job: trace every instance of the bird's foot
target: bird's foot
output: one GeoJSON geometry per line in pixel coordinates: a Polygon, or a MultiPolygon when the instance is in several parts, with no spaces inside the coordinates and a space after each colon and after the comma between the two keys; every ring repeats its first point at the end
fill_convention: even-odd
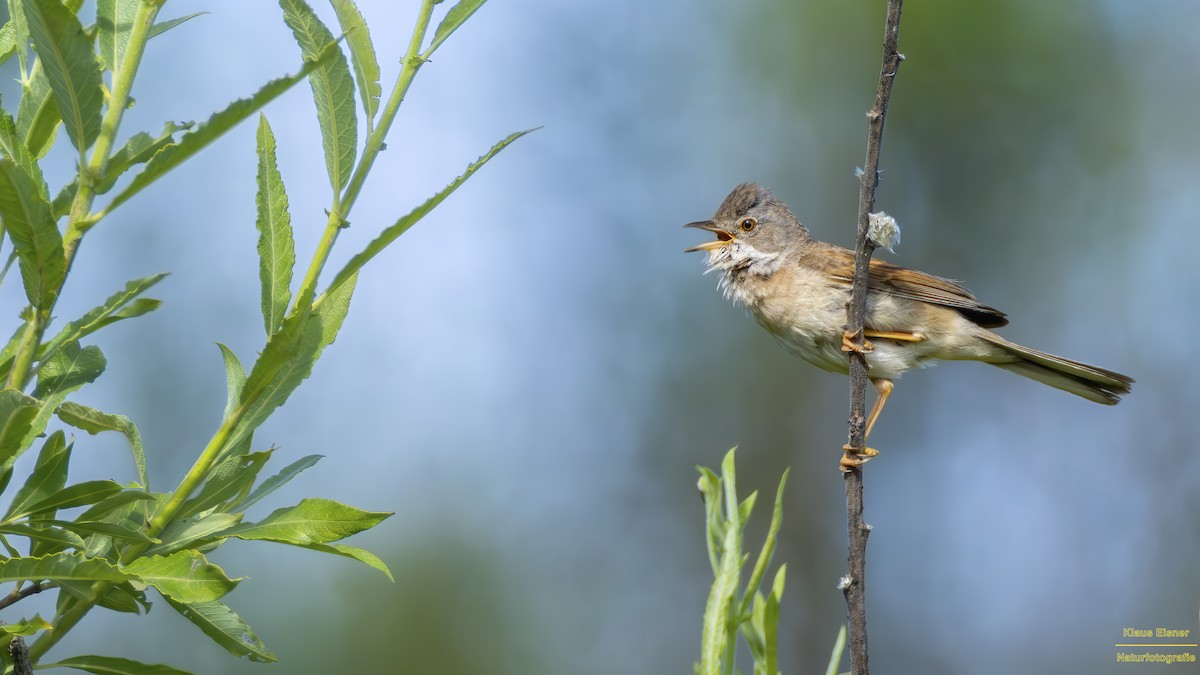
{"type": "Polygon", "coordinates": [[[841,472],[848,472],[859,469],[860,467],[872,458],[878,455],[878,451],[872,448],[866,447],[859,449],[847,444],[843,446],[844,454],[839,463],[841,472]]]}
{"type": "Polygon", "coordinates": [[[871,342],[864,338],[862,348],[854,340],[855,336],[850,331],[844,331],[842,335],[842,342],[841,351],[862,354],[873,351],[874,348],[871,342]]]}

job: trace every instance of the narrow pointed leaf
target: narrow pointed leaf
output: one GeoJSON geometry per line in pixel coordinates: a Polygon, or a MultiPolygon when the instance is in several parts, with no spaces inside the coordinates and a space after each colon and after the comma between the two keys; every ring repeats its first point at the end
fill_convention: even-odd
{"type": "Polygon", "coordinates": [[[66,273],[66,263],[61,235],[52,216],[49,203],[41,197],[36,186],[26,173],[10,159],[0,159],[0,218],[13,241],[19,260],[26,296],[33,307],[37,310],[51,306],[66,273]]]}
{"type": "Polygon", "coordinates": [[[215,642],[234,655],[258,662],[275,662],[277,658],[253,631],[231,608],[217,601],[185,604],[166,597],[168,604],[197,627],[215,642]]]}
{"type": "MultiPolygon", "coordinates": [[[[176,143],[175,135],[182,131],[188,131],[195,127],[194,123],[188,122],[182,123],[166,122],[158,136],[154,137],[145,132],[140,132],[132,137],[118,150],[111,157],[104,167],[105,173],[94,183],[93,188],[96,194],[107,194],[118,180],[132,167],[146,163],[164,148],[176,143]]],[[[77,184],[73,182],[63,190],[73,198],[77,184]]],[[[65,202],[65,194],[61,193],[54,201],[57,214],[61,196],[65,202]]]]}
{"type": "MultiPolygon", "coordinates": [[[[66,487],[19,511],[14,511],[10,517],[14,519],[23,516],[51,512],[62,509],[93,504],[109,497],[122,490],[122,486],[112,481],[104,480],[95,480],[80,483],[66,487]]],[[[63,526],[69,523],[54,523],[63,526]]]]}
{"type": "Polygon", "coordinates": [[[846,626],[842,625],[835,640],[835,644],[831,653],[830,659],[827,665],[826,675],[838,675],[839,669],[843,656],[846,643],[846,626]]]}
{"type": "Polygon", "coordinates": [[[20,453],[26,448],[25,441],[29,434],[41,408],[41,402],[15,389],[7,388],[0,391],[0,469],[7,471],[20,453]]]}
{"type": "Polygon", "coordinates": [[[93,381],[101,375],[108,364],[100,349],[94,345],[81,348],[78,342],[69,342],[49,359],[43,361],[38,368],[38,381],[33,393],[36,398],[48,399],[57,394],[71,391],[93,381]]]}
{"type": "Polygon", "coordinates": [[[339,272],[330,285],[330,289],[335,289],[357,272],[369,261],[443,201],[485,164],[502,150],[519,138],[534,130],[529,130],[513,133],[495,145],[484,155],[468,166],[465,172],[421,205],[387,228],[362,251],[353,257],[339,272]]]}
{"type": "Polygon", "coordinates": [[[112,200],[105,210],[109,213],[159,178],[207,146],[242,121],[285,92],[313,71],[341,52],[334,46],[317,59],[309,62],[296,74],[269,82],[248,98],[237,100],[182,137],[178,143],[164,146],[148,161],[145,168],[121,191],[112,200]]]}
{"type": "Polygon", "coordinates": [[[43,347],[38,358],[44,361],[53,357],[57,351],[70,342],[76,341],[108,325],[126,318],[131,318],[157,308],[160,303],[156,300],[149,305],[131,305],[140,295],[166,277],[165,273],[128,281],[124,288],[110,296],[100,305],[90,310],[78,319],[67,324],[43,347]]]}
{"type": "Polygon", "coordinates": [[[321,344],[317,354],[318,359],[324,348],[335,341],[348,313],[351,299],[357,283],[357,272],[344,283],[335,288],[325,296],[323,300],[316,310],[317,319],[321,323],[322,331],[321,344]]]}
{"type": "Polygon", "coordinates": [[[320,127],[329,177],[335,196],[348,183],[353,168],[357,142],[357,119],[354,107],[354,82],[344,55],[336,44],[332,34],[304,0],[279,0],[285,21],[290,28],[306,60],[315,59],[332,46],[336,53],[331,60],[312,72],[310,81],[320,127]]]}
{"type": "Polygon", "coordinates": [[[373,121],[378,108],[381,94],[380,71],[376,55],[367,25],[353,0],[330,0],[337,15],[342,32],[346,37],[347,44],[350,50],[354,73],[369,129],[373,127],[373,121]]]}
{"type": "Polygon", "coordinates": [[[47,153],[55,140],[57,128],[61,121],[61,115],[47,76],[40,60],[35,63],[29,79],[29,88],[24,91],[18,106],[17,122],[19,134],[31,154],[39,159],[47,153]]]}
{"type": "Polygon", "coordinates": [[[39,668],[70,668],[98,675],[193,675],[187,671],[160,664],[146,664],[122,658],[102,656],[89,655],[73,657],[51,664],[39,665],[39,668]]]}
{"type": "Polygon", "coordinates": [[[6,110],[0,110],[0,151],[6,157],[12,160],[30,179],[33,185],[37,188],[38,194],[43,200],[48,200],[49,196],[48,188],[36,160],[28,150],[13,118],[6,110]]]}
{"type": "Polygon", "coordinates": [[[84,536],[100,535],[100,536],[146,544],[157,542],[139,530],[134,530],[119,524],[99,521],[70,521],[52,520],[47,522],[68,531],[84,536]]]}
{"type": "Polygon", "coordinates": [[[431,45],[424,55],[426,58],[431,54],[456,30],[473,14],[484,4],[485,0],[459,0],[447,13],[439,24],[435,31],[431,45]]]}
{"type": "Polygon", "coordinates": [[[25,0],[23,6],[33,44],[45,71],[69,137],[74,145],[81,153],[92,145],[99,133],[103,100],[103,85],[100,68],[89,37],[76,15],[64,6],[60,0],[25,0]]]}
{"type": "Polygon", "coordinates": [[[301,472],[317,463],[324,456],[318,455],[309,455],[292,463],[276,474],[265,480],[249,494],[246,499],[232,506],[239,511],[243,511],[284,485],[301,472]]]}
{"type": "Polygon", "coordinates": [[[286,401],[290,395],[310,373],[321,346],[323,334],[321,322],[302,312],[287,318],[277,332],[270,336],[266,345],[248,376],[243,389],[239,405],[247,410],[227,441],[226,450],[236,447],[267,419],[272,412],[286,401]]]}
{"type": "Polygon", "coordinates": [[[242,514],[220,513],[214,513],[195,519],[174,520],[159,536],[161,543],[147,549],[143,554],[150,556],[171,554],[184,548],[194,548],[194,544],[210,540],[212,536],[238,524],[242,518],[242,514]]]}
{"type": "Polygon", "coordinates": [[[234,409],[240,400],[242,389],[247,378],[243,367],[236,355],[225,345],[218,343],[217,345],[221,351],[226,371],[227,389],[227,400],[224,415],[228,416],[234,409]]]}
{"type": "Polygon", "coordinates": [[[28,557],[0,559],[0,582],[8,582],[21,580],[32,581],[106,581],[119,582],[128,580],[129,576],[104,559],[86,557],[80,554],[63,552],[39,557],[28,557]]]}
{"type": "Polygon", "coordinates": [[[77,520],[82,521],[97,521],[103,519],[107,521],[111,514],[137,501],[155,501],[155,496],[142,490],[132,489],[125,490],[95,504],[80,514],[77,520]]]}
{"type": "Polygon", "coordinates": [[[103,65],[113,73],[114,80],[117,77],[133,25],[139,0],[97,0],[96,6],[99,51],[103,65]]]}
{"type": "Polygon", "coordinates": [[[32,541],[36,541],[60,550],[67,548],[81,549],[84,545],[83,538],[74,533],[50,526],[36,525],[24,523],[14,523],[0,526],[0,533],[27,537],[32,541]]]}
{"type": "Polygon", "coordinates": [[[139,484],[147,489],[149,488],[144,447],[137,426],[127,417],[123,415],[105,413],[90,407],[73,402],[65,402],[56,409],[56,415],[66,424],[94,435],[103,431],[114,431],[122,433],[129,442],[138,477],[139,484]]]}
{"type": "Polygon", "coordinates": [[[258,523],[246,523],[227,530],[223,535],[249,540],[266,540],[299,545],[323,544],[339,540],[375,526],[393,514],[385,512],[369,512],[328,499],[310,498],[301,501],[298,505],[277,510],[258,523]]]}
{"type": "Polygon", "coordinates": [[[300,547],[312,550],[347,557],[361,562],[382,572],[394,583],[394,577],[385,563],[375,554],[365,549],[342,544],[307,544],[300,547]]]}
{"type": "Polygon", "coordinates": [[[50,435],[43,444],[33,471],[14,497],[6,513],[5,520],[11,520],[13,514],[27,513],[28,507],[45,499],[63,489],[66,484],[72,446],[66,443],[64,433],[60,430],[50,435]]]}
{"type": "Polygon", "coordinates": [[[147,601],[145,591],[139,591],[134,589],[131,583],[123,583],[112,586],[106,594],[96,603],[100,606],[118,612],[136,614],[148,612],[152,603],[147,601]]]}
{"type": "Polygon", "coordinates": [[[268,451],[229,456],[219,464],[205,482],[198,495],[185,502],[176,518],[188,518],[192,516],[241,499],[250,491],[258,474],[272,453],[268,451]]]}
{"type": "Polygon", "coordinates": [[[257,136],[257,152],[258,156],[256,201],[257,211],[256,225],[259,232],[258,247],[263,316],[267,335],[274,333],[280,326],[286,314],[291,298],[290,286],[295,262],[294,242],[288,209],[288,199],[276,160],[276,141],[265,116],[261,112],[257,136]]]}
{"type": "Polygon", "coordinates": [[[204,556],[194,551],[182,551],[166,556],[142,557],[122,567],[124,572],[155,588],[166,597],[184,603],[216,601],[235,587],[239,580],[229,579],[219,567],[207,561],[204,556]]]}
{"type": "Polygon", "coordinates": [[[147,35],[149,40],[192,19],[209,13],[203,11],[164,21],[154,24],[147,35]]]}

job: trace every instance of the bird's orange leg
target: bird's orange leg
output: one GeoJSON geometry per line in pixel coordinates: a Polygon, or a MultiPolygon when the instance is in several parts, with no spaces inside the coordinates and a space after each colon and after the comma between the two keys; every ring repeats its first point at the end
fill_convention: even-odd
{"type": "MultiPolygon", "coordinates": [[[[894,384],[892,380],[885,378],[875,378],[871,380],[877,391],[878,396],[868,417],[864,434],[864,445],[887,400],[894,388],[894,384]]],[[[858,450],[849,445],[844,445],[843,449],[845,453],[839,463],[842,471],[845,472],[857,468],[878,454],[878,450],[868,447],[858,450]]]]}
{"type": "Polygon", "coordinates": [[[927,336],[925,333],[917,331],[911,332],[899,332],[871,330],[864,330],[864,337],[888,339],[907,342],[920,342],[926,340],[927,336]]]}

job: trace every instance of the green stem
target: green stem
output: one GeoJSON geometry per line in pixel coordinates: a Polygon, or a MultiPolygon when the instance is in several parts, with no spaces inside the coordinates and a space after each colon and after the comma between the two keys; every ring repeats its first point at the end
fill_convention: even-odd
{"type": "Polygon", "coordinates": [[[103,175],[124,113],[128,105],[135,75],[140,65],[151,31],[162,1],[143,0],[138,6],[122,61],[114,74],[113,83],[108,106],[102,119],[100,132],[93,147],[90,161],[80,172],[80,182],[72,207],[70,220],[64,243],[69,268],[81,237],[96,222],[88,217],[95,195],[93,181],[103,175]]]}
{"type": "Polygon", "coordinates": [[[335,211],[331,212],[329,220],[296,297],[293,312],[306,301],[311,302],[314,295],[318,278],[328,258],[339,232],[348,220],[349,214],[361,191],[366,178],[384,144],[385,139],[403,100],[417,72],[426,60],[420,52],[437,0],[422,0],[420,11],[400,73],[381,115],[378,124],[368,136],[360,160],[340,200],[335,211]]]}
{"type": "MultiPolygon", "coordinates": [[[[67,269],[71,267],[82,236],[96,221],[89,214],[95,195],[93,183],[96,177],[103,175],[124,112],[128,104],[132,85],[161,2],[145,0],[139,4],[127,47],[119,69],[115,74],[108,107],[102,119],[100,132],[93,147],[90,161],[79,169],[79,184],[72,206],[64,241],[64,252],[67,269]]],[[[34,313],[28,324],[28,328],[15,356],[8,380],[8,386],[23,390],[32,376],[34,360],[54,308],[54,303],[62,289],[61,283],[50,305],[34,313]]]]}

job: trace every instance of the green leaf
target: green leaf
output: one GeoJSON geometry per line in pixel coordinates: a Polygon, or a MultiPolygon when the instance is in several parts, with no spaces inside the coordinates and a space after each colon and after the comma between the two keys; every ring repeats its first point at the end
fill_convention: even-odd
{"type": "Polygon", "coordinates": [[[125,490],[95,504],[79,515],[77,521],[97,521],[108,516],[119,509],[137,501],[155,501],[155,496],[146,492],[135,489],[125,489],[125,490]]]}
{"type": "Polygon", "coordinates": [[[99,675],[191,675],[191,673],[161,664],[146,664],[123,658],[90,655],[73,657],[55,663],[38,665],[39,669],[56,667],[71,668],[99,675]]]}
{"type": "Polygon", "coordinates": [[[77,534],[56,527],[30,524],[26,523],[13,523],[0,526],[0,533],[28,537],[31,542],[35,541],[61,550],[67,548],[83,549],[84,545],[83,539],[77,534]]]}
{"type": "Polygon", "coordinates": [[[373,127],[373,120],[378,109],[381,93],[380,70],[367,25],[353,0],[330,0],[350,50],[354,73],[369,129],[373,127]]]}
{"type": "Polygon", "coordinates": [[[431,45],[424,55],[426,59],[455,31],[473,14],[484,4],[485,0],[461,0],[450,9],[436,28],[431,45]]]}
{"type": "Polygon", "coordinates": [[[39,557],[25,557],[0,559],[0,582],[24,581],[102,581],[121,582],[130,579],[127,575],[103,558],[89,558],[77,553],[68,553],[62,552],[39,557]]]}
{"type": "Polygon", "coordinates": [[[307,544],[299,547],[315,551],[323,552],[350,558],[361,562],[382,572],[394,583],[394,577],[385,563],[373,553],[365,549],[341,544],[307,544]]]}
{"type": "MultiPolygon", "coordinates": [[[[24,516],[56,511],[62,509],[93,504],[111,496],[122,490],[122,486],[112,481],[106,480],[95,480],[82,482],[62,489],[18,511],[13,511],[9,517],[14,520],[24,516]]],[[[47,521],[59,526],[64,527],[71,524],[67,522],[47,521]]]]}
{"type": "Polygon", "coordinates": [[[100,305],[90,310],[78,319],[65,325],[39,352],[39,359],[44,361],[53,357],[57,351],[67,344],[78,340],[106,326],[121,320],[135,317],[157,308],[162,302],[153,299],[149,304],[138,305],[134,302],[140,295],[166,277],[164,272],[147,277],[132,280],[126,283],[125,288],[110,296],[100,305]]]}
{"type": "Polygon", "coordinates": [[[348,313],[351,299],[357,283],[357,272],[346,282],[331,290],[316,309],[316,316],[321,325],[321,344],[315,358],[318,358],[325,348],[334,342],[348,313]]]}
{"type": "Polygon", "coordinates": [[[335,198],[349,180],[353,167],[357,143],[357,120],[354,108],[354,82],[344,55],[337,46],[332,34],[304,0],[279,0],[286,21],[307,60],[315,59],[331,47],[336,53],[330,60],[312,72],[310,79],[319,125],[321,130],[327,168],[335,198]]]}
{"type": "Polygon", "coordinates": [[[208,562],[204,556],[194,551],[182,551],[166,556],[141,557],[121,568],[128,574],[134,576],[140,581],[154,587],[166,597],[183,603],[206,602],[217,600],[235,587],[239,580],[231,579],[217,566],[208,562]]]}
{"type": "Polygon", "coordinates": [[[749,581],[740,607],[743,613],[748,609],[751,597],[756,593],[774,553],[777,536],[782,524],[784,488],[790,469],[784,471],[777,489],[770,526],[749,581]]]}
{"type": "Polygon", "coordinates": [[[229,456],[220,462],[210,475],[197,495],[183,504],[176,518],[188,518],[195,515],[241,499],[250,491],[258,474],[269,458],[271,451],[229,456]]]}
{"type": "Polygon", "coordinates": [[[151,39],[167,31],[196,17],[209,14],[203,11],[194,13],[181,17],[157,23],[152,26],[148,34],[148,39],[151,39]]]}
{"type": "MultiPolygon", "coordinates": [[[[145,132],[140,132],[131,137],[105,164],[103,176],[97,178],[93,184],[93,190],[97,195],[108,193],[125,173],[134,166],[145,163],[165,147],[175,144],[175,133],[192,129],[195,125],[190,122],[184,123],[166,122],[159,136],[153,137],[145,132]]],[[[63,187],[52,203],[55,216],[60,217],[67,215],[78,188],[78,177],[69,184],[63,187]]]]}
{"type": "Polygon", "coordinates": [[[220,513],[214,513],[195,519],[179,519],[172,521],[159,536],[162,543],[148,548],[143,554],[148,555],[166,555],[185,548],[193,548],[197,542],[205,541],[214,535],[238,524],[242,518],[242,514],[220,513]]]}
{"type": "Polygon", "coordinates": [[[247,523],[228,529],[221,535],[248,540],[264,540],[297,545],[324,544],[342,539],[375,526],[393,514],[386,512],[370,512],[327,499],[311,498],[303,500],[296,506],[279,509],[258,523],[247,523]]]}
{"type": "Polygon", "coordinates": [[[11,115],[5,110],[0,110],[0,152],[13,161],[30,179],[33,185],[37,188],[38,194],[43,200],[48,200],[49,193],[39,165],[26,146],[11,115]]]}
{"type": "Polygon", "coordinates": [[[17,46],[16,29],[13,21],[11,19],[0,28],[0,63],[4,62],[16,52],[17,46]]]}
{"type": "Polygon", "coordinates": [[[66,484],[69,462],[73,444],[66,444],[64,433],[60,430],[50,435],[43,444],[33,471],[15,496],[6,513],[5,521],[12,520],[13,514],[29,513],[28,507],[41,501],[63,489],[66,484]]]}
{"type": "MultiPolygon", "coordinates": [[[[23,5],[27,0],[8,0],[8,12],[14,28],[14,34],[19,63],[20,73],[24,74],[30,71],[28,64],[28,53],[30,40],[29,29],[25,17],[23,5]]],[[[37,68],[39,64],[36,60],[33,67],[37,68]]]]}
{"type": "Polygon", "coordinates": [[[142,443],[142,432],[138,431],[138,426],[122,414],[111,414],[99,411],[94,408],[68,401],[58,407],[55,412],[63,422],[94,436],[102,431],[118,431],[125,435],[133,455],[133,464],[138,470],[138,484],[149,489],[149,479],[146,475],[146,453],[142,443]]]}
{"type": "Polygon", "coordinates": [[[262,311],[268,337],[279,328],[286,314],[291,297],[290,287],[295,261],[294,243],[288,208],[288,199],[276,161],[276,141],[265,116],[260,113],[257,141],[257,153],[258,157],[256,202],[257,210],[256,226],[259,232],[258,247],[262,300],[262,311]]]}
{"type": "Polygon", "coordinates": [[[286,318],[279,330],[268,338],[267,343],[246,380],[239,403],[246,411],[241,420],[231,433],[223,452],[236,447],[270,416],[273,411],[284,403],[290,395],[310,373],[320,349],[323,335],[322,323],[303,311],[286,318]]]}
{"type": "Polygon", "coordinates": [[[134,542],[142,544],[149,544],[156,543],[157,539],[152,539],[142,532],[117,523],[111,523],[99,521],[85,521],[81,520],[73,521],[50,520],[46,522],[83,536],[91,536],[95,535],[134,542]]]}
{"type": "Polygon", "coordinates": [[[133,458],[138,475],[138,481],[141,486],[149,489],[144,447],[137,427],[127,416],[107,413],[73,402],[65,402],[56,409],[57,415],[64,423],[93,435],[105,431],[116,431],[122,433],[130,444],[133,458]]]}
{"type": "Polygon", "coordinates": [[[117,612],[137,614],[148,612],[152,603],[147,601],[145,591],[136,591],[130,583],[123,583],[112,586],[107,593],[96,602],[100,606],[117,612]]]}
{"type": "Polygon", "coordinates": [[[99,51],[103,65],[113,73],[114,82],[117,77],[133,25],[139,0],[97,0],[96,12],[97,16],[96,24],[98,31],[99,51]]]}
{"type": "Polygon", "coordinates": [[[24,91],[18,106],[17,123],[19,133],[30,153],[36,158],[42,158],[54,143],[58,126],[61,121],[61,114],[55,102],[48,78],[39,59],[35,63],[30,75],[28,88],[24,91]]]}
{"type": "Polygon", "coordinates": [[[361,252],[354,256],[338,273],[326,294],[326,296],[357,272],[369,261],[443,201],[485,164],[502,150],[519,138],[535,130],[534,129],[513,133],[493,146],[487,153],[468,166],[465,172],[421,205],[388,227],[361,252]]]}
{"type": "Polygon", "coordinates": [[[41,409],[41,403],[13,388],[0,389],[0,470],[7,471],[15,460],[27,447],[25,442],[41,409]]]}
{"type": "Polygon", "coordinates": [[[221,351],[225,366],[227,385],[227,400],[224,415],[227,416],[233,411],[240,399],[242,390],[246,379],[246,375],[243,367],[236,355],[224,344],[218,343],[217,345],[221,351]]]}
{"type": "Polygon", "coordinates": [[[31,636],[43,630],[49,630],[54,627],[39,615],[35,615],[32,619],[24,619],[15,624],[0,625],[0,632],[9,635],[31,636]]]}
{"type": "Polygon", "coordinates": [[[93,381],[101,375],[106,367],[107,362],[100,349],[94,345],[81,348],[76,340],[68,343],[51,357],[41,362],[38,368],[38,380],[33,395],[38,398],[46,399],[56,394],[69,392],[93,381]]]}
{"type": "Polygon", "coordinates": [[[233,505],[233,508],[239,511],[243,511],[284,485],[301,472],[317,463],[324,456],[318,455],[308,455],[292,463],[273,476],[265,480],[249,494],[247,498],[239,503],[233,505]]]}
{"type": "Polygon", "coordinates": [[[40,310],[51,306],[66,273],[66,262],[61,235],[52,216],[49,203],[39,195],[39,191],[25,171],[11,160],[0,158],[0,218],[13,241],[19,260],[26,296],[33,307],[40,310]]]}
{"type": "Polygon", "coordinates": [[[100,66],[96,58],[89,35],[84,31],[79,19],[58,0],[25,0],[23,6],[33,45],[44,68],[70,140],[81,153],[93,144],[100,131],[102,109],[104,97],[100,66]]]}
{"type": "Polygon", "coordinates": [[[314,70],[340,54],[335,45],[318,59],[305,64],[301,71],[296,74],[269,82],[248,98],[237,100],[182,137],[178,144],[170,144],[163,147],[148,161],[145,168],[120,192],[113,199],[105,209],[105,213],[110,213],[150,184],[210,144],[229,130],[306,77],[314,70]]]}
{"type": "Polygon", "coordinates": [[[167,597],[167,602],[179,613],[198,627],[209,637],[233,655],[247,657],[250,661],[263,662],[274,662],[278,658],[267,649],[261,640],[245,622],[230,608],[217,601],[184,604],[167,597]]]}
{"type": "Polygon", "coordinates": [[[846,625],[841,625],[827,666],[826,675],[838,675],[839,668],[843,655],[846,643],[846,625]]]}

